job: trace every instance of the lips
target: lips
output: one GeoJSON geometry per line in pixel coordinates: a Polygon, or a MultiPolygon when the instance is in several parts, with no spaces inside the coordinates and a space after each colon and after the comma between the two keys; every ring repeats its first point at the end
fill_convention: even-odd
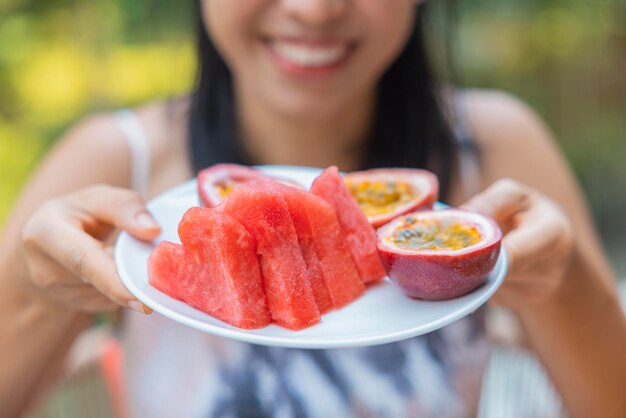
{"type": "Polygon", "coordinates": [[[276,39],[267,42],[270,52],[280,66],[284,69],[290,72],[301,73],[314,73],[327,72],[336,69],[344,63],[349,56],[354,47],[346,41],[294,40],[280,40],[276,39]]]}

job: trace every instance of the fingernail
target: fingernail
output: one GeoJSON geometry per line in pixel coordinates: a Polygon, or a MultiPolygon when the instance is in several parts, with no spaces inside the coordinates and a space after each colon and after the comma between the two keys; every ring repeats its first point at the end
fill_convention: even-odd
{"type": "Polygon", "coordinates": [[[128,307],[138,312],[143,314],[147,314],[152,313],[152,310],[148,307],[146,306],[142,303],[136,300],[135,300],[128,302],[128,307]]]}
{"type": "Polygon", "coordinates": [[[143,228],[150,229],[159,228],[158,224],[156,222],[152,217],[152,216],[145,212],[143,212],[136,216],[136,220],[139,226],[143,228]]]}

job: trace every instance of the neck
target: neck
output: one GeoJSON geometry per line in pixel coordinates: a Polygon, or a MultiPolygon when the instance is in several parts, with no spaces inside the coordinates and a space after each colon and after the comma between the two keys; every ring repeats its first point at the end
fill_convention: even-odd
{"type": "Polygon", "coordinates": [[[281,113],[259,101],[236,92],[239,132],[244,148],[254,163],[265,164],[296,165],[323,167],[336,164],[341,170],[350,171],[357,169],[362,165],[365,154],[365,143],[371,130],[375,105],[375,92],[364,95],[343,105],[313,113],[296,115],[285,112],[281,113]]]}

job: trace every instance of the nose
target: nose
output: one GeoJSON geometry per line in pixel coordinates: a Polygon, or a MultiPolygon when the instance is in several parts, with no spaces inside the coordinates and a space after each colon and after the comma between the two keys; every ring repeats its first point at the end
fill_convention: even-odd
{"type": "Polygon", "coordinates": [[[340,19],[345,15],[349,7],[349,0],[283,0],[282,4],[285,11],[305,25],[315,27],[324,26],[340,19]]]}

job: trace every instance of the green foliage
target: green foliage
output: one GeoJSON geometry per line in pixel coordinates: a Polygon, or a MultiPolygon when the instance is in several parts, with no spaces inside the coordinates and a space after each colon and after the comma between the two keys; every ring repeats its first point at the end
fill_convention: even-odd
{"type": "Polygon", "coordinates": [[[50,143],[60,136],[68,125],[90,112],[129,106],[147,101],[186,93],[191,89],[196,64],[189,22],[191,21],[191,3],[156,0],[135,2],[102,0],[78,1],[49,0],[45,2],[37,1],[13,1],[0,4],[0,10],[11,13],[0,13],[0,135],[0,226],[30,170],[50,143]]]}

